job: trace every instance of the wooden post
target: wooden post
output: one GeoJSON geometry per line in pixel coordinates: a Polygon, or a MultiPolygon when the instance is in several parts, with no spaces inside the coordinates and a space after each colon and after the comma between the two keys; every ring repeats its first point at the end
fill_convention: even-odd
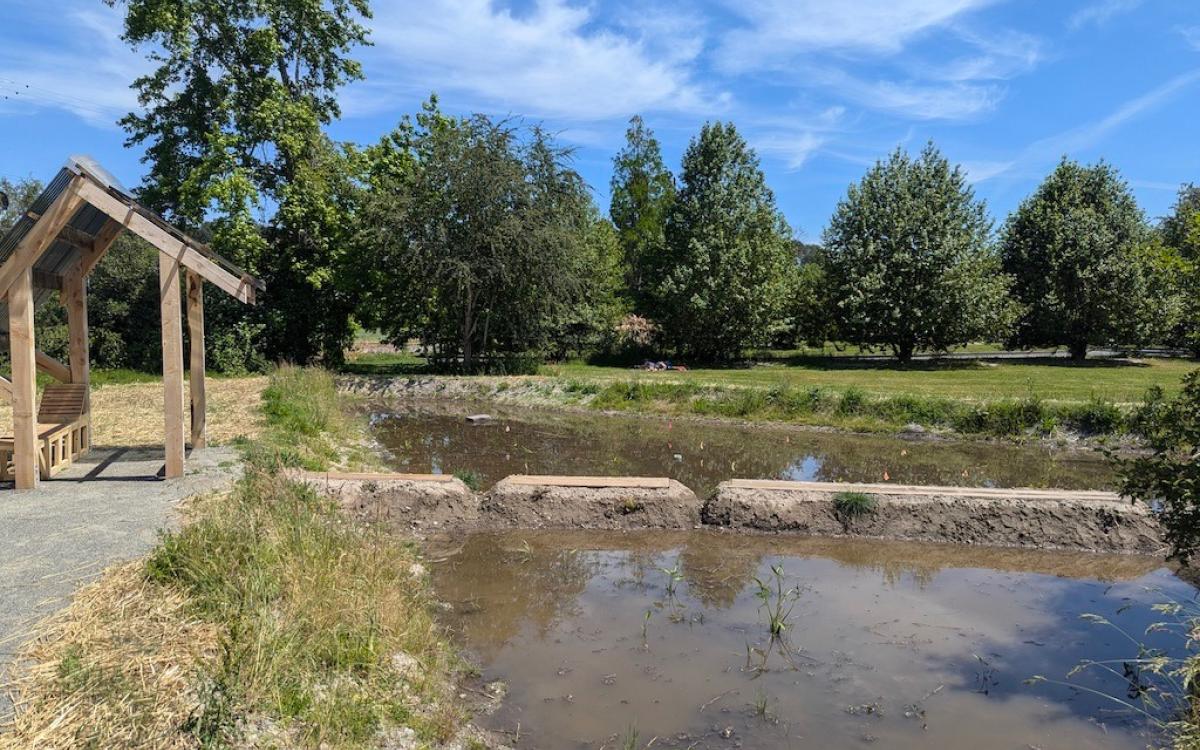
{"type": "Polygon", "coordinates": [[[189,372],[190,376],[191,440],[193,450],[206,448],[206,403],[204,319],[203,276],[189,269],[186,274],[187,288],[187,316],[190,344],[189,372]]]}
{"type": "Polygon", "coordinates": [[[64,287],[61,295],[68,319],[70,382],[78,384],[88,384],[90,376],[88,327],[87,292],[86,282],[83,277],[72,275],[64,279],[64,287]]]}
{"type": "Polygon", "coordinates": [[[165,475],[167,479],[183,477],[185,447],[183,402],[183,364],[180,284],[180,264],[177,259],[160,252],[159,257],[164,396],[165,462],[165,475]]]}
{"type": "Polygon", "coordinates": [[[36,428],[36,373],[34,327],[34,306],[31,270],[27,266],[13,281],[8,293],[9,321],[9,335],[12,370],[12,395],[14,442],[13,458],[16,490],[36,488],[39,475],[39,464],[36,428]]]}

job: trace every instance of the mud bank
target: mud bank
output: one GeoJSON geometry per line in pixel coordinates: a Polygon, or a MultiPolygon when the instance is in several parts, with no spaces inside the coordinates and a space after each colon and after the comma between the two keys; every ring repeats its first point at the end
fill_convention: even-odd
{"type": "Polygon", "coordinates": [[[497,525],[525,528],[571,528],[616,529],[651,528],[684,529],[699,526],[701,519],[702,502],[692,491],[677,481],[664,478],[545,477],[519,475],[503,479],[484,495],[481,508],[483,516],[497,525]]]}
{"type": "Polygon", "coordinates": [[[456,477],[440,475],[361,473],[326,473],[296,472],[292,477],[310,484],[319,492],[334,498],[343,510],[361,519],[385,523],[398,528],[412,530],[470,527],[478,525],[480,520],[480,498],[456,477]]]}
{"type": "Polygon", "coordinates": [[[510,476],[480,496],[456,478],[441,475],[300,473],[295,476],[334,498],[350,514],[421,534],[438,531],[511,528],[606,529],[692,529],[703,525],[733,531],[773,532],[822,537],[856,537],[1008,547],[1145,554],[1160,554],[1165,550],[1158,521],[1147,507],[1111,493],[751,480],[724,481],[706,502],[682,484],[666,478],[510,476]],[[839,510],[839,495],[861,492],[871,499],[856,515],[839,510]]]}
{"type": "Polygon", "coordinates": [[[717,526],[776,532],[790,532],[821,536],[856,536],[980,545],[1156,554],[1164,549],[1159,524],[1147,506],[1104,492],[1076,492],[878,485],[734,480],[722,483],[704,508],[704,522],[717,526]],[[849,492],[866,494],[872,501],[864,511],[852,515],[838,510],[838,497],[849,492]]]}

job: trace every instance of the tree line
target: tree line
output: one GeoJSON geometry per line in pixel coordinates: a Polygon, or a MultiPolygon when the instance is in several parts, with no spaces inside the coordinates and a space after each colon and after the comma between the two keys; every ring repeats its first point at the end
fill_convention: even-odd
{"type": "MultiPolygon", "coordinates": [[[[125,10],[124,40],[150,60],[153,70],[133,83],[141,108],[121,120],[131,147],[143,149],[147,173],[137,192],[145,203],[267,282],[258,307],[248,311],[218,295],[208,297],[210,363],[216,370],[248,370],[276,361],[338,365],[359,326],[377,329],[396,345],[418,339],[432,359],[446,368],[519,370],[553,358],[585,354],[627,360],[650,356],[725,362],[757,347],[837,342],[890,352],[900,359],[976,341],[1000,342],[1009,347],[1062,346],[1081,359],[1089,346],[1154,344],[1200,351],[1200,188],[1186,184],[1170,217],[1151,227],[1116,169],[1104,162],[1087,166],[1065,159],[998,229],[966,179],[931,143],[915,156],[899,149],[870,168],[841,198],[818,244],[799,243],[778,208],[756,154],[732,123],[708,122],[689,143],[676,174],[665,165],[659,143],[640,117],[632,118],[624,146],[614,158],[609,211],[605,217],[573,164],[573,152],[545,130],[517,119],[447,115],[434,97],[373,144],[333,141],[327,130],[340,116],[338,90],[363,76],[353,51],[369,42],[367,0],[212,2],[167,7],[159,0],[110,0],[125,10]]],[[[99,365],[157,368],[157,337],[144,335],[142,322],[158,314],[153,251],[125,237],[91,280],[93,351],[99,365]]],[[[61,312],[51,305],[38,314],[44,341],[66,340],[61,312]]],[[[39,186],[8,183],[15,208],[0,218],[0,230],[39,186]]]]}

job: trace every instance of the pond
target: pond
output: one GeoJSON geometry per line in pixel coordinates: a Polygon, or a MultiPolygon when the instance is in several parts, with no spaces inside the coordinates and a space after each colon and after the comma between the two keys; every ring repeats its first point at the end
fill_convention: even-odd
{"type": "Polygon", "coordinates": [[[511,473],[670,476],[705,497],[720,482],[730,478],[902,483],[1002,487],[1051,487],[1067,489],[1109,489],[1114,477],[1100,454],[1095,451],[910,437],[857,435],[775,426],[504,407],[448,401],[432,402],[411,401],[371,409],[374,434],[388,452],[391,469],[420,473],[474,472],[486,487],[511,473]],[[482,411],[493,418],[478,424],[466,422],[465,416],[482,411]]]}
{"type": "Polygon", "coordinates": [[[717,531],[624,533],[541,531],[482,532],[433,543],[429,550],[437,594],[451,605],[446,623],[482,670],[482,681],[502,679],[510,691],[497,712],[477,720],[522,748],[859,748],[869,746],[892,748],[1136,748],[1150,741],[1146,722],[1104,694],[1125,701],[1132,684],[1120,674],[1091,669],[1069,680],[1068,673],[1084,659],[1125,659],[1137,654],[1125,632],[1153,647],[1182,650],[1176,637],[1144,631],[1163,617],[1150,609],[1157,601],[1190,599],[1195,591],[1150,557],[1056,553],[843,539],[832,540],[740,535],[717,531]],[[772,639],[768,624],[782,593],[789,612],[781,636],[772,639]],[[1075,684],[1026,683],[1036,675],[1075,684]],[[1111,619],[1114,628],[1086,620],[1089,613],[1111,619]],[[770,590],[762,598],[756,577],[770,590]]]}

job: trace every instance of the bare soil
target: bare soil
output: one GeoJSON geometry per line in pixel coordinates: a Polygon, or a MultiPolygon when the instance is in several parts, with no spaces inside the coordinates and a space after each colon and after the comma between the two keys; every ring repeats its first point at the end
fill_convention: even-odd
{"type": "Polygon", "coordinates": [[[870,485],[846,485],[839,487],[825,483],[793,483],[788,489],[737,487],[735,482],[725,482],[705,506],[704,519],[707,524],[760,531],[803,533],[820,536],[857,536],[981,545],[1156,554],[1164,550],[1159,524],[1145,504],[1135,503],[1104,493],[1087,493],[1012,491],[1008,494],[964,488],[908,487],[882,488],[870,485]],[[836,496],[847,491],[865,491],[874,502],[872,508],[852,517],[837,509],[836,496]]]}

